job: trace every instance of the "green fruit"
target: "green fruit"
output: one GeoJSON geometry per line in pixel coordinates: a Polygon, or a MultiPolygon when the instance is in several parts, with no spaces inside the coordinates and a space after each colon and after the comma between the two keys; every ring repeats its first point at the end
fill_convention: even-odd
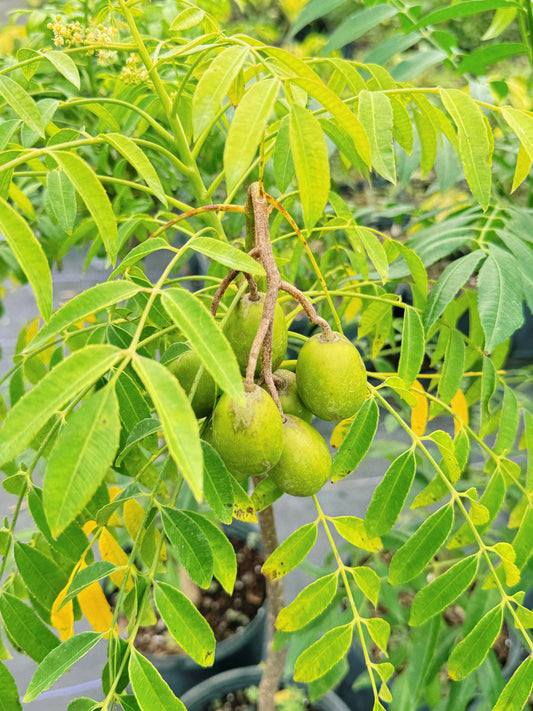
{"type": "MultiPolygon", "coordinates": [[[[239,364],[242,375],[245,376],[251,348],[262,318],[265,294],[259,294],[259,300],[252,301],[249,293],[243,295],[236,307],[230,315],[223,328],[223,332],[233,348],[239,364]]],[[[284,358],[287,349],[288,335],[285,319],[281,306],[277,302],[274,313],[272,367],[274,369],[280,365],[284,358]]],[[[259,375],[261,368],[261,349],[256,368],[255,374],[259,375]]]]}
{"type": "Polygon", "coordinates": [[[213,444],[221,456],[229,470],[239,478],[248,476],[264,474],[276,464],[280,457],[283,445],[283,424],[281,416],[271,396],[258,386],[254,385],[252,390],[245,392],[246,401],[244,406],[239,405],[226,394],[222,395],[213,413],[213,444]]]}
{"type": "Polygon", "coordinates": [[[277,464],[269,471],[268,475],[280,489],[289,494],[302,497],[317,493],[328,480],[331,472],[331,457],[328,446],[320,433],[309,424],[300,418],[288,415],[284,424],[284,444],[281,456],[277,464]]]}
{"type": "Polygon", "coordinates": [[[328,340],[322,333],[314,336],[301,348],[296,365],[296,377],[299,395],[306,407],[316,416],[325,420],[339,420],[351,417],[358,411],[366,398],[367,386],[366,370],[358,349],[345,337],[341,333],[333,332],[328,340]]]}
{"type": "MultiPolygon", "coordinates": [[[[205,367],[196,385],[196,390],[191,402],[193,410],[198,418],[206,417],[212,410],[216,399],[217,393],[216,383],[205,367]]],[[[169,364],[169,369],[177,378],[185,392],[189,395],[196,378],[199,369],[202,364],[199,358],[195,352],[190,350],[185,352],[174,361],[169,364]]]]}
{"type": "Polygon", "coordinates": [[[309,423],[313,420],[313,413],[306,408],[298,394],[296,376],[294,372],[284,369],[278,369],[273,374],[276,380],[276,386],[284,414],[293,415],[302,419],[309,423]],[[281,385],[277,384],[281,380],[281,385]]]}

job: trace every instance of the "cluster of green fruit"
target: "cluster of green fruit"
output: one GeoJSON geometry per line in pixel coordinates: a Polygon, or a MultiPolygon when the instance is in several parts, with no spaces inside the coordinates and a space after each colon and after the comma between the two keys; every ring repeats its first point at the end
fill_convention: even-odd
{"type": "MultiPolygon", "coordinates": [[[[353,344],[338,332],[316,334],[304,344],[298,356],[295,373],[284,369],[275,370],[273,374],[283,412],[282,416],[267,389],[255,384],[245,391],[245,405],[240,405],[224,393],[218,400],[214,379],[205,371],[197,378],[201,364],[193,350],[182,354],[170,367],[188,394],[195,383],[196,389],[191,402],[196,415],[201,418],[212,414],[211,424],[204,436],[218,451],[229,470],[241,481],[250,476],[268,475],[282,491],[295,496],[307,496],[317,493],[330,477],[331,457],[326,441],[310,423],[314,415],[323,420],[340,420],[353,416],[366,398],[366,372],[361,356],[353,344]]],[[[262,317],[264,296],[255,301],[246,293],[224,325],[224,332],[234,351],[244,377],[251,347],[262,317]]],[[[286,323],[281,307],[277,303],[274,317],[273,332],[272,367],[279,368],[286,353],[288,338],[286,323]]],[[[261,373],[261,357],[255,375],[261,373]]]]}

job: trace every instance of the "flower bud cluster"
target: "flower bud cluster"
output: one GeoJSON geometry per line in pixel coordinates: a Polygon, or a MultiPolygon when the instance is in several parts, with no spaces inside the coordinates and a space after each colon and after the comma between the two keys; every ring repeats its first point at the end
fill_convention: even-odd
{"type": "Polygon", "coordinates": [[[65,47],[84,45],[88,45],[88,54],[93,54],[97,51],[98,64],[108,64],[116,61],[118,56],[116,50],[106,49],[95,50],[91,45],[104,45],[111,44],[118,39],[118,31],[116,27],[111,26],[107,26],[101,23],[95,26],[88,27],[82,26],[79,21],[71,22],[64,22],[61,15],[56,15],[53,22],[48,23],[47,28],[53,31],[54,37],[54,44],[56,47],[67,46],[65,47]]]}
{"type": "Polygon", "coordinates": [[[139,84],[148,81],[149,77],[148,71],[144,68],[138,66],[140,59],[137,54],[131,53],[130,54],[126,61],[126,65],[122,70],[119,76],[120,79],[126,83],[131,84],[139,84]]]}

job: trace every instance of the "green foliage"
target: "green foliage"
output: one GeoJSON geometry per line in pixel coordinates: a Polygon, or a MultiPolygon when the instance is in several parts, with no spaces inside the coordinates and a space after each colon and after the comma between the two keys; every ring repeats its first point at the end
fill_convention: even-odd
{"type": "MultiPolygon", "coordinates": [[[[158,612],[177,644],[201,666],[213,663],[214,633],[180,586],[184,575],[204,589],[216,578],[229,593],[236,582],[236,554],[221,526],[236,518],[252,523],[284,494],[268,477],[245,480],[213,440],[211,414],[198,418],[190,404],[204,368],[233,409],[249,390],[225,328],[246,290],[271,293],[275,275],[277,301],[262,309],[263,375],[269,375],[267,311],[276,307],[289,332],[288,369],[316,327],[343,332],[362,352],[368,376],[360,409],[333,429],[332,485],[360,472],[367,457],[381,458],[382,475],[364,519],[330,510],[313,495],[316,514],[269,551],[262,573],[276,583],[305,561],[323,532],[334,557],[277,617],[274,648],[288,647],[287,671],[318,699],[347,673],[345,658],[352,642],[362,646],[367,670],[357,684],[371,686],[375,709],[460,709],[480,695],[488,709],[520,711],[533,688],[533,666],[530,657],[505,681],[493,652],[503,629],[511,630],[531,655],[533,615],[522,603],[531,579],[533,408],[530,365],[518,371],[507,358],[512,339],[533,306],[533,219],[529,173],[533,159],[533,120],[527,90],[531,82],[533,20],[528,3],[463,0],[449,5],[362,2],[244,3],[212,3],[75,0],[29,12],[27,28],[0,57],[0,279],[31,286],[39,315],[19,333],[12,368],[2,377],[0,459],[13,513],[0,527],[0,610],[5,637],[38,665],[23,701],[34,700],[98,643],[108,645],[109,664],[103,678],[104,707],[184,709],[151,663],[132,646],[139,627],[158,612]],[[83,250],[86,266],[99,257],[109,266],[110,277],[53,309],[53,273],[73,250],[83,250]],[[171,363],[190,349],[201,366],[187,394],[172,373],[171,363]],[[127,617],[128,644],[118,645],[117,615],[127,617]],[[83,614],[94,631],[73,634],[73,621],[83,614]],[[165,264],[153,279],[145,258],[156,254],[165,264]],[[111,611],[99,583],[117,590],[117,606],[111,611]],[[482,19],[484,35],[473,42],[467,27],[482,19]],[[27,503],[32,524],[22,527],[18,514],[27,503]],[[262,13],[279,21],[249,29],[262,13]],[[270,231],[271,261],[258,240],[270,231]],[[302,334],[302,316],[312,323],[302,334]]],[[[0,707],[20,708],[15,681],[2,663],[0,707]]],[[[79,698],[69,709],[94,709],[91,699],[79,698]]]]}

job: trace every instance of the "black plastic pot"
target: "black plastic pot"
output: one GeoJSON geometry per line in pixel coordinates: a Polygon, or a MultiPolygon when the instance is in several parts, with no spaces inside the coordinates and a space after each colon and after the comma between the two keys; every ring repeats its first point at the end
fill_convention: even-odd
{"type": "MultiPolygon", "coordinates": [[[[267,614],[266,605],[262,606],[248,625],[237,632],[231,637],[217,644],[213,666],[203,667],[187,656],[178,654],[163,656],[147,655],[150,660],[176,695],[180,696],[199,683],[229,669],[258,664],[261,660],[263,655],[267,614]]],[[[224,527],[226,534],[245,539],[252,533],[258,530],[248,524],[244,524],[238,521],[234,521],[228,526],[224,527]]]]}
{"type": "MultiPolygon", "coordinates": [[[[186,693],[181,698],[188,711],[208,711],[210,702],[228,693],[246,689],[251,686],[257,686],[261,678],[262,670],[254,665],[238,669],[235,669],[222,673],[203,682],[186,693]]],[[[335,694],[330,692],[313,704],[321,711],[360,711],[355,707],[349,707],[335,694]]]]}

